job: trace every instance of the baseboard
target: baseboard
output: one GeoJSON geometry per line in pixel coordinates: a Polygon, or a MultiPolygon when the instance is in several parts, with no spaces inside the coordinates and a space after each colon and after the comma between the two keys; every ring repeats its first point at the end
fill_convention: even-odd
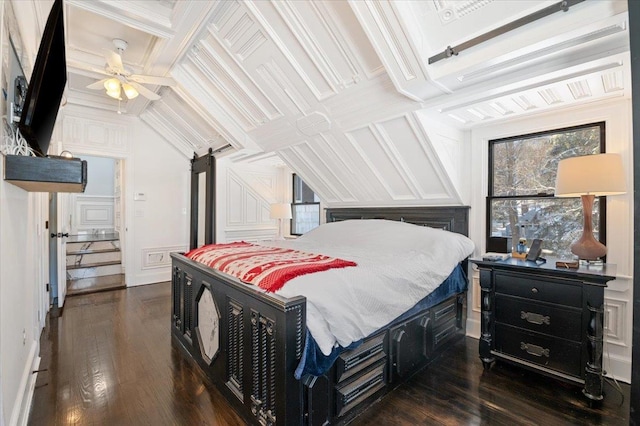
{"type": "Polygon", "coordinates": [[[39,346],[37,341],[33,341],[30,350],[28,359],[25,365],[25,369],[23,372],[18,393],[18,398],[12,410],[9,425],[14,426],[12,425],[26,426],[28,421],[30,409],[33,397],[37,377],[37,373],[32,373],[38,370],[41,358],[37,355],[39,346]]]}
{"type": "Polygon", "coordinates": [[[171,281],[171,267],[159,269],[151,273],[139,274],[135,276],[133,282],[127,282],[127,287],[133,287],[143,285],[152,284],[154,283],[171,281]]]}
{"type": "Polygon", "coordinates": [[[480,338],[481,330],[481,326],[480,321],[467,317],[466,328],[466,336],[478,339],[480,338]]]}
{"type": "Polygon", "coordinates": [[[606,377],[613,378],[618,381],[624,382],[630,384],[631,382],[631,360],[619,357],[613,355],[609,356],[606,351],[606,346],[605,351],[603,355],[603,361],[604,369],[606,373],[606,377]]]}

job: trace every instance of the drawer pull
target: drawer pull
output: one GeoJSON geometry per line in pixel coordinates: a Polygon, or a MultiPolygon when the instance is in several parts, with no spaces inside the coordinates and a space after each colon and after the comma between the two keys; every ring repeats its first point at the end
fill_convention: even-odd
{"type": "Polygon", "coordinates": [[[539,357],[544,356],[548,358],[550,355],[550,350],[537,345],[521,342],[521,349],[532,355],[537,356],[539,357]]]}
{"type": "Polygon", "coordinates": [[[538,289],[534,287],[531,289],[532,294],[533,293],[536,294],[538,293],[538,289]]]}
{"type": "Polygon", "coordinates": [[[528,312],[521,311],[521,319],[525,320],[530,323],[538,325],[546,324],[544,325],[550,325],[550,317],[539,314],[538,313],[528,312]]]}

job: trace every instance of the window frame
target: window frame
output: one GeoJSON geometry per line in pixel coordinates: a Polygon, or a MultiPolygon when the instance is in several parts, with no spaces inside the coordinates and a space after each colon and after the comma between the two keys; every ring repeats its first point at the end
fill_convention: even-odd
{"type": "MultiPolygon", "coordinates": [[[[295,192],[296,186],[295,182],[297,177],[303,184],[304,180],[295,173],[292,173],[292,196],[291,200],[292,212],[292,217],[290,221],[290,235],[295,236],[300,236],[304,234],[294,232],[295,214],[295,206],[302,205],[318,205],[318,225],[322,224],[321,223],[321,209],[320,202],[296,202],[296,196],[295,192]]],[[[317,198],[317,195],[314,190],[314,194],[317,198]]],[[[305,185],[311,189],[306,183],[305,185]]]]}
{"type": "MultiPolygon", "coordinates": [[[[493,195],[494,181],[494,146],[499,143],[508,142],[514,140],[530,139],[542,136],[588,128],[599,127],[600,139],[600,153],[606,153],[606,127],[603,121],[580,125],[560,128],[497,139],[492,139],[488,141],[488,188],[486,200],[485,247],[485,251],[489,251],[489,244],[492,231],[492,213],[491,206],[493,201],[498,200],[523,200],[553,198],[554,199],[562,199],[554,194],[543,193],[528,195],[497,196],[493,195]]],[[[601,243],[606,244],[606,224],[607,196],[597,197],[599,204],[598,239],[601,243]]]]}

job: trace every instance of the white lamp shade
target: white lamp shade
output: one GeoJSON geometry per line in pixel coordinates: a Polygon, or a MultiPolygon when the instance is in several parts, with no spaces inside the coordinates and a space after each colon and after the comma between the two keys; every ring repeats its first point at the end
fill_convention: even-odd
{"type": "Polygon", "coordinates": [[[555,189],[555,197],[577,197],[583,195],[605,196],[622,194],[626,192],[626,186],[622,160],[620,154],[606,153],[567,158],[560,161],[558,166],[555,189]]]}
{"type": "Polygon", "coordinates": [[[274,203],[276,204],[271,204],[270,209],[270,217],[273,219],[292,219],[291,205],[288,203],[274,203]]]}

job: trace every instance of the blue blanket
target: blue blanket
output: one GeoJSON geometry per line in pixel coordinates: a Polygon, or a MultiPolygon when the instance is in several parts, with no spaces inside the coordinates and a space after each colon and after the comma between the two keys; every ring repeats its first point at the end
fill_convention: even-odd
{"type": "MultiPolygon", "coordinates": [[[[365,339],[354,342],[346,347],[339,346],[333,348],[332,352],[328,355],[324,355],[307,329],[305,344],[305,348],[299,364],[295,372],[296,379],[300,379],[303,375],[309,374],[315,376],[320,376],[329,370],[339,355],[344,351],[358,347],[365,339]]],[[[458,265],[445,281],[432,292],[403,314],[391,322],[390,324],[401,322],[414,314],[437,304],[455,294],[463,291],[467,289],[467,279],[462,267],[458,265]]]]}

